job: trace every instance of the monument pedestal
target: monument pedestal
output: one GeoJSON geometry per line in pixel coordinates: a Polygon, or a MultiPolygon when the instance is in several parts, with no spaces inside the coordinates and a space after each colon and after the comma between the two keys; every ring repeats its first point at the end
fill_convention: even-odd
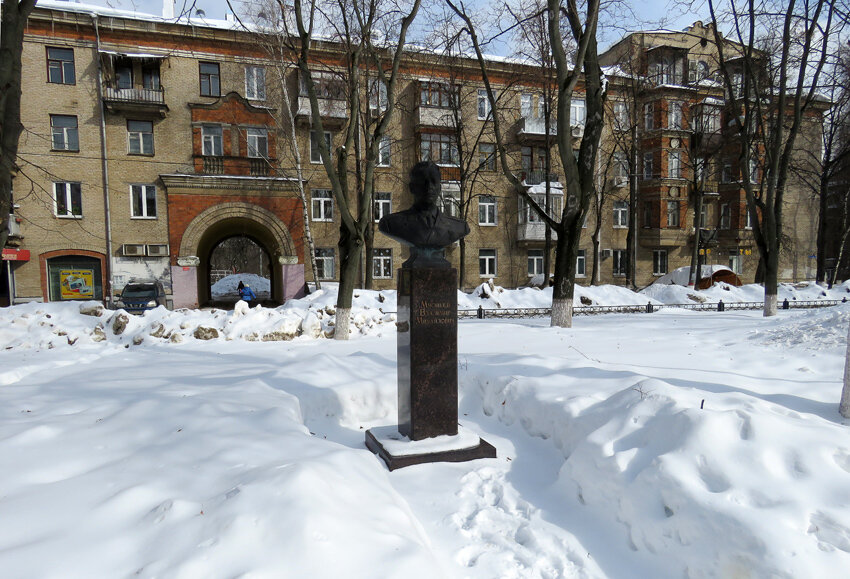
{"type": "Polygon", "coordinates": [[[457,324],[457,271],[452,268],[430,268],[402,267],[398,272],[397,352],[398,380],[398,425],[396,438],[379,435],[378,429],[366,432],[366,445],[386,462],[389,469],[429,462],[458,462],[480,458],[496,458],[495,447],[476,436],[459,436],[458,427],[457,324]]]}

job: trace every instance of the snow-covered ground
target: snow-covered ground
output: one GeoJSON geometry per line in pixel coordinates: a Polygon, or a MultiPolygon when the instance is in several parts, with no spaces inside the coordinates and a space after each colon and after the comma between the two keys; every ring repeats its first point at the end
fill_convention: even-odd
{"type": "MultiPolygon", "coordinates": [[[[363,445],[365,428],[396,424],[394,292],[359,292],[353,317],[361,331],[346,343],[321,338],[333,329],[333,290],[326,289],[277,309],[151,311],[140,317],[100,309],[95,303],[30,304],[0,309],[0,565],[3,577],[424,577],[619,577],[845,577],[850,566],[850,425],[838,413],[850,304],[815,310],[789,310],[767,320],[757,311],[706,313],[668,309],[649,314],[577,316],[571,329],[549,328],[547,320],[470,320],[459,323],[460,422],[496,446],[499,458],[454,464],[427,464],[390,472],[363,445]]],[[[546,307],[546,291],[485,288],[461,299],[461,307],[546,307]]],[[[579,288],[579,295],[601,306],[646,302],[649,297],[618,288],[579,288]]],[[[715,288],[701,292],[678,288],[707,301],[758,300],[756,288],[715,288]]],[[[779,299],[842,299],[849,286],[828,289],[784,286],[779,299]]]]}
{"type": "Polygon", "coordinates": [[[238,286],[240,282],[251,287],[259,299],[267,299],[270,295],[270,280],[255,274],[242,273],[229,275],[219,280],[211,286],[211,294],[214,299],[221,300],[227,300],[231,299],[235,301],[239,299],[238,286]]]}

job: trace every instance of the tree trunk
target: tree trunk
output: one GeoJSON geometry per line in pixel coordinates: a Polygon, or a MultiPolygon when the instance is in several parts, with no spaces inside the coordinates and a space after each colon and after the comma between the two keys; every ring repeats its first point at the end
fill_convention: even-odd
{"type": "Polygon", "coordinates": [[[694,217],[694,238],[689,277],[689,286],[693,286],[696,289],[699,283],[701,274],[701,270],[699,262],[699,254],[701,238],[700,219],[703,203],[703,195],[699,192],[695,192],[694,217]]]}
{"type": "Polygon", "coordinates": [[[764,274],[764,289],[765,293],[764,302],[764,309],[763,313],[764,317],[774,316],[777,314],[778,268],[778,250],[771,250],[763,262],[765,263],[764,274]]]}
{"type": "Polygon", "coordinates": [[[844,376],[842,393],[839,408],[840,415],[846,418],[850,418],[850,326],[848,326],[848,336],[845,360],[844,376]]]}
{"type": "Polygon", "coordinates": [[[337,302],[334,338],[338,340],[348,340],[350,335],[350,316],[353,292],[358,276],[362,254],[363,239],[341,228],[339,245],[340,255],[340,278],[337,302]]]}
{"type": "Polygon", "coordinates": [[[569,239],[566,226],[557,231],[558,237],[555,258],[555,270],[553,290],[553,304],[550,325],[554,327],[571,327],[574,293],[574,283],[576,262],[578,247],[577,239],[569,239]]]}

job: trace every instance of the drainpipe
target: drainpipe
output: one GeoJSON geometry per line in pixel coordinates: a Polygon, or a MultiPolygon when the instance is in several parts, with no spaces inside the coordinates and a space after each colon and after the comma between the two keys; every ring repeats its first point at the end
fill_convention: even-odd
{"type": "Polygon", "coordinates": [[[105,110],[103,99],[103,77],[102,62],[100,56],[101,49],[97,14],[91,15],[96,36],[97,88],[97,95],[99,103],[100,121],[101,151],[102,179],[104,206],[106,250],[107,256],[105,261],[106,297],[106,302],[109,307],[113,308],[113,295],[112,262],[113,249],[109,189],[109,181],[107,156],[105,110]]]}

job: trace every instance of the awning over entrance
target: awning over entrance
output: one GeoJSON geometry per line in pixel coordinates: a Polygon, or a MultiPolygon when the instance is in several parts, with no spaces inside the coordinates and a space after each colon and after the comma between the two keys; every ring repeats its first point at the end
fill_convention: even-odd
{"type": "Polygon", "coordinates": [[[2,251],[2,261],[30,261],[30,251],[21,249],[13,248],[3,248],[2,251]]]}

